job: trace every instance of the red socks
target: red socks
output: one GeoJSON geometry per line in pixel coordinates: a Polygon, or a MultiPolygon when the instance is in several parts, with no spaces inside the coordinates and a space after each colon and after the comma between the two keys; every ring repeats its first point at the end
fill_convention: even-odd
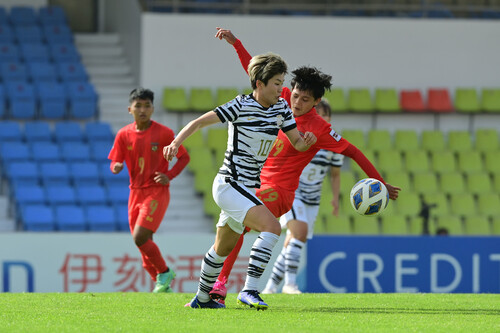
{"type": "MultiPolygon", "coordinates": [[[[160,251],[156,244],[152,240],[148,240],[142,245],[138,247],[141,253],[149,262],[153,266],[156,271],[156,274],[162,273],[166,271],[168,267],[167,266],[163,257],[162,256],[160,251]]],[[[146,267],[147,264],[143,259],[143,264],[146,264],[145,267],[151,275],[152,269],[151,270],[146,267]]]]}

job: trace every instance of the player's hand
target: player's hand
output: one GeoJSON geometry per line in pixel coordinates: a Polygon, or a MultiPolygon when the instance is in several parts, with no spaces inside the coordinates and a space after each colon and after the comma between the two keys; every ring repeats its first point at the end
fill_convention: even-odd
{"type": "Polygon", "coordinates": [[[216,28],[217,32],[215,36],[217,38],[220,40],[225,39],[229,44],[233,45],[236,41],[237,39],[229,29],[225,29],[218,27],[216,28]]]}
{"type": "Polygon", "coordinates": [[[178,147],[174,144],[172,142],[169,146],[165,146],[163,149],[163,154],[165,159],[169,161],[170,161],[176,156],[178,151],[178,147]]]}
{"type": "Polygon", "coordinates": [[[167,185],[170,181],[170,180],[166,174],[159,172],[155,172],[155,174],[154,181],[163,185],[167,185]]]}
{"type": "Polygon", "coordinates": [[[305,143],[307,146],[311,146],[315,144],[317,140],[317,137],[311,132],[306,132],[303,137],[303,139],[305,143]]]}
{"type": "Polygon", "coordinates": [[[389,198],[393,200],[395,200],[397,199],[399,195],[399,191],[401,191],[401,188],[397,187],[398,186],[393,186],[389,184],[386,184],[386,187],[389,193],[389,198]]]}
{"type": "Polygon", "coordinates": [[[339,201],[334,199],[334,201],[333,199],[331,203],[333,207],[333,209],[332,214],[336,217],[340,216],[339,215],[339,201]]]}
{"type": "Polygon", "coordinates": [[[113,166],[112,172],[113,174],[117,174],[123,170],[124,166],[124,164],[120,162],[115,162],[115,164],[113,166]]]}

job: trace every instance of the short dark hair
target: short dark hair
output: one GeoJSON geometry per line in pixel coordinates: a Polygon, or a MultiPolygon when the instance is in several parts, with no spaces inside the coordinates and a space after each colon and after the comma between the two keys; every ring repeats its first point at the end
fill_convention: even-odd
{"type": "Polygon", "coordinates": [[[151,100],[149,101],[154,102],[154,92],[148,89],[147,89],[141,87],[133,89],[130,93],[129,97],[129,101],[130,105],[133,101],[140,99],[147,100],[151,100]]]}
{"type": "Polygon", "coordinates": [[[302,66],[291,72],[293,76],[291,82],[292,89],[296,88],[302,91],[310,91],[315,99],[322,98],[326,90],[331,90],[331,84],[332,76],[326,74],[314,67],[302,66]]]}
{"type": "Polygon", "coordinates": [[[322,107],[325,112],[329,118],[330,117],[331,117],[332,110],[330,105],[328,101],[327,100],[323,98],[318,104],[317,106],[318,106],[322,107]]]}

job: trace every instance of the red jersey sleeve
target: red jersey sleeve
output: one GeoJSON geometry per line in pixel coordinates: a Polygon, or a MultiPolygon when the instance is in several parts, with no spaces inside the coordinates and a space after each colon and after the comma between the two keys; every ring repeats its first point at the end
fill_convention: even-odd
{"type": "Polygon", "coordinates": [[[233,46],[237,53],[243,68],[248,75],[248,65],[249,65],[252,58],[252,57],[244,47],[240,40],[238,38],[233,45],[233,46]]]}
{"type": "Polygon", "coordinates": [[[178,150],[178,152],[176,156],[177,160],[173,167],[166,173],[167,177],[171,180],[178,176],[182,170],[186,167],[190,160],[190,157],[187,151],[184,146],[181,145],[178,150]]]}
{"type": "Polygon", "coordinates": [[[115,139],[113,146],[110,151],[108,155],[108,159],[109,159],[113,162],[123,162],[125,159],[125,151],[123,143],[123,131],[119,131],[116,136],[115,139]]]}

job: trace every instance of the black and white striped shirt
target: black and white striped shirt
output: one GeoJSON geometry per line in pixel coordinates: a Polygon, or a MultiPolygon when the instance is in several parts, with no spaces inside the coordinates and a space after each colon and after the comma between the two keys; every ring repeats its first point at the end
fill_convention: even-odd
{"type": "Polygon", "coordinates": [[[222,122],[228,122],[228,141],[223,164],[218,173],[230,177],[234,180],[240,181],[249,188],[260,188],[260,173],[280,129],[286,132],[296,127],[293,115],[286,101],[280,97],[277,103],[267,108],[262,107],[251,95],[240,95],[231,101],[218,107],[214,110],[222,122]]]}
{"type": "Polygon", "coordinates": [[[342,167],[344,156],[327,150],[319,150],[308,165],[304,169],[300,177],[299,184],[295,194],[295,197],[300,200],[309,205],[319,205],[323,181],[331,166],[338,167],[342,167]]]}

